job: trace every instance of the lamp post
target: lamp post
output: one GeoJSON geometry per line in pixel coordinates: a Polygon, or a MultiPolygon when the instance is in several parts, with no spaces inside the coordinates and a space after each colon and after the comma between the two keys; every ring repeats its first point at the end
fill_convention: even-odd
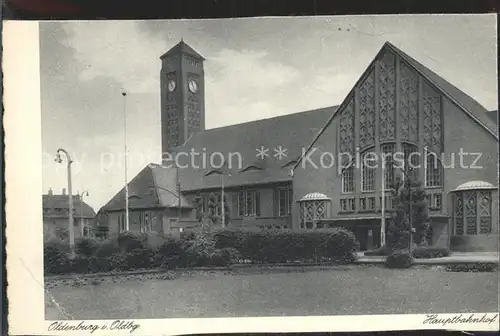
{"type": "Polygon", "coordinates": [[[125,181],[125,231],[130,231],[129,216],[129,200],[128,177],[128,160],[127,137],[127,102],[126,98],[127,94],[124,89],[123,91],[122,89],[123,105],[124,129],[124,159],[125,181]]]}
{"type": "Polygon", "coordinates": [[[412,195],[413,189],[411,183],[411,181],[408,175],[408,173],[412,171],[412,170],[411,166],[408,170],[409,171],[402,170],[402,173],[404,177],[404,183],[407,184],[408,189],[409,193],[409,201],[408,212],[409,234],[409,251],[411,255],[412,249],[413,241],[413,237],[412,216],[412,195]]]}
{"type": "Polygon", "coordinates": [[[65,150],[61,148],[57,150],[55,160],[58,163],[62,163],[63,161],[61,153],[65,156],[67,163],[67,173],[68,195],[68,203],[69,207],[68,212],[69,237],[69,241],[70,251],[71,256],[74,256],[75,252],[74,239],[74,232],[73,203],[72,186],[71,165],[73,162],[69,153],[65,150]]]}
{"type": "Polygon", "coordinates": [[[83,219],[83,197],[85,196],[89,196],[89,195],[88,191],[83,191],[80,195],[80,219],[81,231],[82,237],[84,236],[85,232],[85,227],[83,219]]]}

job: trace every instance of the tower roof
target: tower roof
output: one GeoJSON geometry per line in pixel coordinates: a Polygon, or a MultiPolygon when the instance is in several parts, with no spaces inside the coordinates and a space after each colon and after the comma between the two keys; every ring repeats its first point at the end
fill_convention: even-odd
{"type": "Polygon", "coordinates": [[[204,62],[205,58],[195,51],[195,50],[182,40],[181,41],[161,56],[160,55],[160,59],[176,54],[186,54],[196,58],[204,62]]]}

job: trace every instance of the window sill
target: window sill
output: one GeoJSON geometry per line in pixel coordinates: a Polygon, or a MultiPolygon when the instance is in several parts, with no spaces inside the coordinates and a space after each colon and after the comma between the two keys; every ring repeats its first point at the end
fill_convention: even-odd
{"type": "Polygon", "coordinates": [[[352,214],[356,212],[353,210],[343,210],[338,212],[340,213],[338,214],[352,214]]]}
{"type": "Polygon", "coordinates": [[[364,209],[362,210],[358,210],[359,213],[374,213],[378,211],[375,209],[364,209]]]}

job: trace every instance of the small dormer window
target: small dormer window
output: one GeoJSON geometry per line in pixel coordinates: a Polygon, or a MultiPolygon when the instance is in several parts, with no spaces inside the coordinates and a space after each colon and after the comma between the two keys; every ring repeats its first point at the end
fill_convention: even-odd
{"type": "Polygon", "coordinates": [[[246,167],[239,172],[246,172],[257,171],[261,171],[262,169],[262,168],[255,165],[250,165],[246,167]]]}

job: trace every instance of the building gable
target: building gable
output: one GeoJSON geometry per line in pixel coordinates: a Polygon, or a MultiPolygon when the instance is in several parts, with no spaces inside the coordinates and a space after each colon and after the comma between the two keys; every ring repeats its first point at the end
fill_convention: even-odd
{"type": "Polygon", "coordinates": [[[432,109],[437,108],[435,104],[440,104],[441,94],[447,97],[484,130],[498,141],[496,124],[492,119],[489,112],[473,99],[397,48],[387,41],[353,87],[337,110],[328,120],[292,168],[292,172],[310,151],[319,138],[332,123],[335,118],[339,118],[338,123],[339,130],[337,149],[339,153],[355,153],[355,134],[359,134],[358,143],[362,149],[375,145],[375,130],[377,126],[381,141],[396,140],[396,132],[402,141],[417,143],[419,128],[423,126],[425,132],[430,133],[433,138],[426,140],[431,147],[442,146],[442,132],[433,132],[432,129],[440,129],[441,125],[434,124],[442,122],[442,117],[419,125],[419,112],[433,114],[432,109]],[[400,98],[399,109],[396,107],[397,94],[400,98]],[[423,102],[419,102],[418,94],[423,94],[423,102]],[[398,131],[395,119],[401,119],[398,131]],[[423,88],[419,87],[419,83],[423,83],[423,88]],[[378,115],[380,120],[373,119],[378,115]]]}
{"type": "MultiPolygon", "coordinates": [[[[129,193],[129,210],[161,207],[159,208],[178,207],[176,175],[175,168],[167,168],[154,164],[149,164],[128,183],[129,193]]],[[[118,211],[125,209],[125,187],[123,187],[107,204],[103,206],[99,212],[118,211]]],[[[190,207],[189,203],[182,197],[181,202],[183,207],[190,207]]]]}

